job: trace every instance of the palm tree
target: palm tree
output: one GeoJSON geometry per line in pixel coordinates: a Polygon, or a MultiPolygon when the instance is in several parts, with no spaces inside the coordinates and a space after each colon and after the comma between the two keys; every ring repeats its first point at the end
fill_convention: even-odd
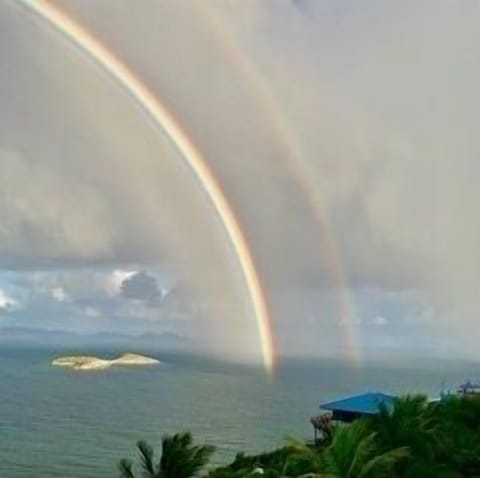
{"type": "Polygon", "coordinates": [[[336,428],[332,443],[328,447],[321,451],[301,443],[291,443],[297,452],[293,454],[291,462],[287,463],[285,471],[288,472],[292,464],[296,467],[300,462],[309,463],[309,476],[316,476],[320,478],[376,478],[391,477],[394,465],[408,456],[408,449],[404,447],[392,449],[381,453],[377,445],[376,434],[370,432],[366,422],[359,420],[348,426],[336,428]]]}
{"type": "MultiPolygon", "coordinates": [[[[157,465],[154,461],[154,453],[152,448],[146,441],[140,441],[136,444],[140,454],[142,473],[142,478],[191,478],[197,475],[202,468],[208,463],[209,459],[215,449],[209,445],[193,446],[193,441],[191,433],[187,432],[164,437],[162,440],[162,455],[157,465]]],[[[133,464],[130,460],[122,459],[119,464],[119,468],[121,473],[120,478],[135,478],[135,474],[133,470],[133,464]]]]}
{"type": "Polygon", "coordinates": [[[400,447],[408,447],[410,451],[410,458],[396,467],[396,471],[406,478],[421,476],[425,478],[433,477],[452,476],[442,461],[446,443],[444,430],[435,407],[428,403],[427,397],[420,395],[408,395],[395,400],[393,409],[387,408],[383,403],[380,407],[379,413],[370,419],[370,426],[377,434],[382,451],[400,447]]]}
{"type": "Polygon", "coordinates": [[[396,399],[393,409],[389,410],[385,405],[381,404],[379,413],[371,419],[372,427],[378,434],[379,441],[384,449],[406,446],[410,448],[412,458],[421,457],[423,461],[433,463],[442,452],[445,444],[445,434],[442,429],[442,425],[434,406],[430,406],[426,397],[422,395],[408,395],[401,398],[396,399]]]}
{"type": "Polygon", "coordinates": [[[480,397],[462,397],[450,396],[439,402],[436,408],[436,412],[442,424],[442,427],[447,438],[444,456],[451,467],[457,471],[463,476],[480,476],[480,397]]]}
{"type": "Polygon", "coordinates": [[[387,408],[384,404],[380,405],[378,414],[371,419],[372,427],[378,434],[379,441],[384,449],[388,449],[403,446],[408,446],[413,454],[418,454],[433,459],[441,444],[442,438],[440,423],[434,412],[434,408],[429,406],[427,398],[421,395],[408,395],[395,400],[393,409],[387,408]]]}

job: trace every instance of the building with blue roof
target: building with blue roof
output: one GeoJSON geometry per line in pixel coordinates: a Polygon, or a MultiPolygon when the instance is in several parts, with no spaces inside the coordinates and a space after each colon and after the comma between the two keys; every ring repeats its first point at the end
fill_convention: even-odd
{"type": "Polygon", "coordinates": [[[360,417],[378,414],[380,405],[383,405],[392,410],[397,396],[379,392],[368,392],[363,394],[347,397],[332,401],[320,404],[320,408],[332,412],[332,420],[346,422],[350,422],[360,417]]]}

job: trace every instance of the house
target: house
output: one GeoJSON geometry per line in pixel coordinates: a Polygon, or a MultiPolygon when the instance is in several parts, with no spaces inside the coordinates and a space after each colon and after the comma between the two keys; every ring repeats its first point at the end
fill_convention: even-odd
{"type": "Polygon", "coordinates": [[[379,392],[368,392],[362,394],[351,396],[320,404],[321,410],[331,411],[333,421],[351,422],[356,419],[365,416],[373,415],[378,413],[381,404],[385,405],[389,410],[393,408],[396,396],[379,392]]]}

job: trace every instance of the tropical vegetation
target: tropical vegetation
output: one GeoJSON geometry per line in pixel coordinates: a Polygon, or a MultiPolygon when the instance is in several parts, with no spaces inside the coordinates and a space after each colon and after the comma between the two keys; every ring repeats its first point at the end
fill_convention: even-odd
{"type": "Polygon", "coordinates": [[[160,458],[155,462],[153,447],[142,441],[137,444],[140,459],[137,465],[127,460],[120,461],[120,478],[190,478],[202,476],[210,478],[253,478],[262,476],[266,478],[474,478],[480,478],[480,397],[447,397],[438,402],[430,403],[424,396],[414,395],[397,399],[393,408],[380,406],[378,413],[372,417],[359,419],[348,425],[338,425],[326,440],[316,443],[307,443],[291,439],[284,448],[253,456],[239,453],[230,465],[214,468],[208,464],[214,449],[207,445],[193,445],[191,434],[185,433],[164,437],[162,441],[160,458]]]}
{"type": "MultiPolygon", "coordinates": [[[[153,448],[146,441],[138,441],[137,446],[140,456],[141,478],[188,478],[196,476],[205,466],[213,452],[214,448],[208,445],[198,445],[194,446],[192,436],[188,431],[170,436],[163,437],[161,446],[162,450],[160,459],[155,463],[153,448]]],[[[119,464],[121,478],[136,478],[133,468],[133,464],[130,460],[122,459],[119,464]]]]}

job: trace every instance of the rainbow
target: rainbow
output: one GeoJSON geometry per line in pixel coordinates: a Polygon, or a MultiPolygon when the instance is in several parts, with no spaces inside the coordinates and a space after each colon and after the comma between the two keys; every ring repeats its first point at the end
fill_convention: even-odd
{"type": "Polygon", "coordinates": [[[159,129],[164,132],[191,170],[204,189],[221,221],[234,250],[249,293],[258,330],[263,363],[267,373],[272,374],[275,366],[275,355],[271,319],[265,295],[248,242],[232,209],[214,174],[200,152],[172,115],[162,103],[132,71],[123,63],[104,45],[80,25],[57,7],[46,0],[17,0],[26,8],[72,42],[78,48],[85,53],[109,74],[143,109],[159,129]]]}
{"type": "Polygon", "coordinates": [[[340,246],[333,232],[333,228],[327,212],[323,206],[325,202],[323,196],[314,179],[315,173],[305,156],[301,143],[290,120],[281,107],[275,95],[272,85],[249,56],[239,47],[231,31],[225,24],[209,2],[202,4],[201,14],[206,15],[209,22],[209,30],[218,36],[218,43],[225,51],[225,55],[239,71],[257,100],[257,104],[262,106],[268,114],[269,124],[278,140],[288,154],[287,163],[293,176],[301,186],[310,208],[313,212],[320,235],[323,240],[323,249],[334,296],[338,318],[338,324],[342,341],[341,348],[347,359],[353,364],[360,364],[361,356],[355,314],[352,300],[348,292],[348,280],[345,268],[343,264],[340,246]]]}

